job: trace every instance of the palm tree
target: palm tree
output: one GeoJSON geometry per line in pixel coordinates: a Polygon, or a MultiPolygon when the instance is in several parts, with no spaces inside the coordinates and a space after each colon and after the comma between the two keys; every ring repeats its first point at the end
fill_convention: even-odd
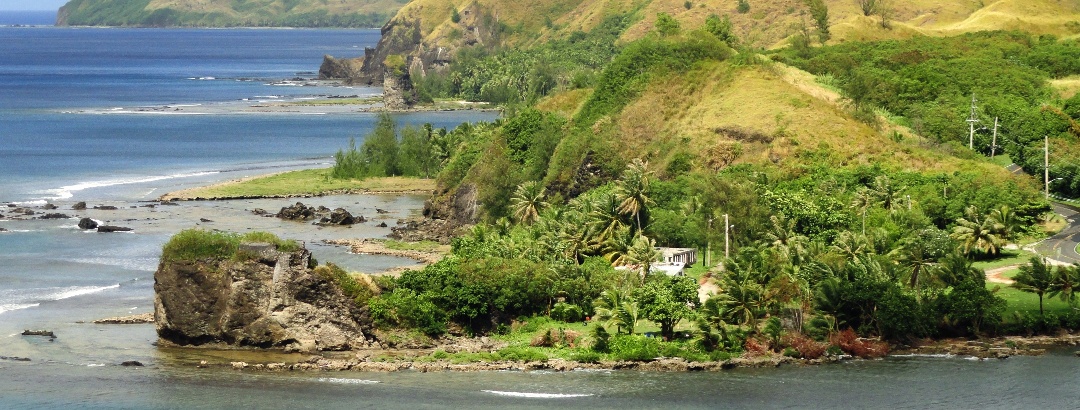
{"type": "Polygon", "coordinates": [[[976,250],[994,255],[998,254],[1004,242],[1000,235],[1002,228],[991,218],[986,218],[979,214],[977,206],[971,205],[965,209],[965,217],[958,220],[957,225],[950,236],[960,242],[960,247],[965,255],[970,255],[971,250],[976,250]]]}
{"type": "Polygon", "coordinates": [[[593,210],[588,214],[595,228],[596,235],[593,241],[595,245],[600,245],[614,238],[617,234],[625,225],[619,212],[619,201],[617,195],[613,194],[604,194],[595,204],[588,206],[593,210]]]}
{"type": "Polygon", "coordinates": [[[933,265],[936,259],[935,251],[928,248],[926,243],[917,237],[905,240],[902,245],[891,253],[899,264],[911,270],[908,279],[908,286],[912,289],[918,291],[921,273],[925,270],[933,265]]]}
{"type": "Polygon", "coordinates": [[[1060,266],[1056,268],[1055,282],[1054,289],[1048,293],[1050,297],[1060,296],[1061,300],[1068,302],[1071,305],[1075,305],[1078,299],[1077,295],[1078,287],[1080,287],[1080,263],[1075,263],[1071,266],[1060,266]]]}
{"type": "Polygon", "coordinates": [[[1044,258],[1036,257],[1032,257],[1029,264],[1020,266],[1020,272],[1013,278],[1015,282],[1013,286],[1023,291],[1037,294],[1039,298],[1040,316],[1044,315],[1043,300],[1044,294],[1058,290],[1052,266],[1048,265],[1044,258]]]}
{"type": "Polygon", "coordinates": [[[660,251],[655,248],[655,241],[648,238],[643,235],[638,235],[628,252],[627,256],[630,263],[641,267],[641,274],[642,282],[650,274],[651,264],[660,259],[661,255],[660,251]]]}
{"type": "Polygon", "coordinates": [[[850,259],[854,258],[865,253],[868,245],[866,237],[847,231],[843,231],[838,236],[832,248],[843,255],[850,259]]]}
{"type": "Polygon", "coordinates": [[[530,225],[538,220],[541,211],[549,205],[544,199],[546,190],[541,183],[533,181],[529,181],[517,187],[510,201],[514,218],[520,222],[530,225]]]}
{"type": "Polygon", "coordinates": [[[795,230],[795,221],[787,218],[782,215],[772,215],[770,218],[771,224],[769,229],[764,236],[770,242],[770,246],[782,255],[791,263],[798,264],[799,258],[804,252],[804,245],[807,241],[806,237],[798,234],[795,230]]]}
{"type": "Polygon", "coordinates": [[[614,289],[610,289],[601,293],[600,297],[594,302],[596,310],[596,318],[602,322],[604,326],[616,326],[619,334],[624,327],[629,334],[633,334],[635,329],[638,318],[638,307],[636,302],[629,295],[614,289]]]}
{"type": "Polygon", "coordinates": [[[766,303],[765,291],[762,285],[753,279],[752,273],[747,269],[743,269],[733,262],[729,274],[721,283],[722,291],[720,295],[726,307],[729,320],[740,325],[749,326],[752,332],[756,329],[757,318],[764,312],[766,303]]]}
{"type": "Polygon", "coordinates": [[[630,251],[633,247],[638,237],[626,228],[621,228],[609,239],[603,243],[604,257],[607,260],[614,266],[621,266],[634,264],[630,257],[630,251]]]}
{"type": "Polygon", "coordinates": [[[852,207],[861,211],[862,223],[862,234],[866,236],[866,215],[868,208],[874,204],[874,197],[870,190],[865,187],[859,187],[851,204],[852,207]]]}
{"type": "Polygon", "coordinates": [[[634,159],[627,167],[618,183],[617,190],[619,201],[618,211],[623,214],[632,216],[636,223],[637,232],[641,232],[643,228],[640,214],[647,212],[647,207],[654,202],[648,197],[650,189],[650,173],[647,169],[648,164],[640,159],[634,159]]]}
{"type": "Polygon", "coordinates": [[[966,280],[975,280],[981,284],[985,284],[985,271],[974,267],[971,260],[962,254],[954,252],[944,257],[940,264],[936,265],[933,270],[935,276],[946,286],[954,286],[966,280]]]}
{"type": "Polygon", "coordinates": [[[881,205],[885,209],[892,212],[896,206],[901,203],[901,196],[900,192],[905,188],[894,185],[887,175],[881,175],[875,178],[873,185],[870,190],[875,201],[881,205]]]}
{"type": "Polygon", "coordinates": [[[1014,211],[1012,211],[1008,205],[1002,205],[999,207],[991,211],[988,219],[990,219],[996,224],[1000,226],[1000,234],[1003,241],[1007,242],[1013,239],[1018,230],[1022,225],[1014,211]]]}

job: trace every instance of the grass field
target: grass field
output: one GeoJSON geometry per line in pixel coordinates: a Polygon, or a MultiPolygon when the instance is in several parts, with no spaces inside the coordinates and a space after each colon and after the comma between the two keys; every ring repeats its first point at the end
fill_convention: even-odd
{"type": "MultiPolygon", "coordinates": [[[[1039,299],[1036,294],[1022,291],[1005,285],[987,282],[988,289],[997,289],[996,295],[1006,300],[1007,306],[1003,316],[1006,321],[1012,321],[1016,313],[1039,314],[1039,299]]],[[[1068,303],[1058,298],[1052,298],[1044,295],[1043,303],[1045,312],[1055,314],[1059,316],[1068,312],[1072,309],[1068,303]]],[[[1019,268],[1003,273],[1003,276],[1012,278],[1019,272],[1019,268]]]]}
{"type": "Polygon", "coordinates": [[[436,182],[431,179],[424,179],[400,177],[370,178],[359,180],[346,180],[329,178],[330,169],[309,169],[282,173],[228,182],[170,193],[163,196],[161,200],[182,199],[214,199],[252,197],[283,197],[326,194],[331,192],[384,193],[424,192],[433,190],[436,182]]]}

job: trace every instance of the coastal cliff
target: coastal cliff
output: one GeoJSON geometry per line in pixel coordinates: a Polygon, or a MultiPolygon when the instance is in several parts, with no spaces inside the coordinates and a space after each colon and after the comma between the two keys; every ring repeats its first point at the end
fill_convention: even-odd
{"type": "Polygon", "coordinates": [[[365,310],[357,306],[331,277],[314,268],[310,252],[301,246],[297,249],[287,249],[268,243],[246,243],[238,246],[233,257],[223,256],[203,258],[163,258],[155,274],[155,321],[158,335],[163,341],[184,346],[217,345],[283,349],[303,352],[351,350],[370,346],[368,331],[370,321],[365,310]]]}

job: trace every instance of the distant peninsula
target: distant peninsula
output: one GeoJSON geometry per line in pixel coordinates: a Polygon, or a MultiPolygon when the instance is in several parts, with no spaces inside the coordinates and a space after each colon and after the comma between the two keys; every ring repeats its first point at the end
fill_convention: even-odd
{"type": "Polygon", "coordinates": [[[337,0],[330,2],[323,0],[236,0],[216,2],[193,0],[71,0],[58,11],[56,26],[166,27],[320,27],[365,28],[382,26],[408,0],[337,0]]]}

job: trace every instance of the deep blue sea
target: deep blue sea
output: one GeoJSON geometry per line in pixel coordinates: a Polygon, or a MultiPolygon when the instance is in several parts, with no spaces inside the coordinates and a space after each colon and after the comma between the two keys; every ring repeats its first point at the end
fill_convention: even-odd
{"type": "MultiPolygon", "coordinates": [[[[1080,408],[1080,361],[1068,351],[997,361],[977,361],[954,357],[911,357],[823,366],[668,374],[631,372],[345,373],[329,372],[278,374],[195,368],[182,359],[202,353],[157,348],[153,325],[97,325],[88,323],[99,318],[152,311],[153,273],[162,244],[177,230],[193,227],[267,230],[303,238],[321,260],[339,260],[355,270],[372,271],[409,263],[400,259],[350,255],[337,248],[317,245],[321,237],[380,237],[389,231],[369,225],[343,231],[252,217],[250,209],[286,206],[287,200],[232,201],[146,208],[160,194],[179,188],[288,169],[328,165],[330,154],[371,129],[374,115],[359,112],[239,113],[234,107],[337,95],[378,95],[379,89],[338,87],[281,81],[314,76],[323,55],[355,56],[377,41],[378,30],[200,30],[25,28],[0,27],[0,229],[0,328],[0,409],[75,408],[83,409],[382,408],[891,408],[1080,408]],[[103,234],[81,231],[75,226],[80,216],[137,228],[133,233],[103,234]],[[29,207],[39,213],[47,202],[71,218],[40,220],[14,214],[17,207],[29,207]],[[121,210],[70,210],[76,201],[115,206],[121,210]],[[19,335],[24,328],[56,331],[56,340],[19,335]],[[120,367],[126,360],[139,360],[146,367],[120,367]]],[[[373,215],[375,207],[390,209],[389,224],[421,207],[423,196],[352,196],[325,203],[373,215]]],[[[397,115],[398,122],[452,127],[462,122],[495,119],[496,113],[440,112],[397,115]]]]}

